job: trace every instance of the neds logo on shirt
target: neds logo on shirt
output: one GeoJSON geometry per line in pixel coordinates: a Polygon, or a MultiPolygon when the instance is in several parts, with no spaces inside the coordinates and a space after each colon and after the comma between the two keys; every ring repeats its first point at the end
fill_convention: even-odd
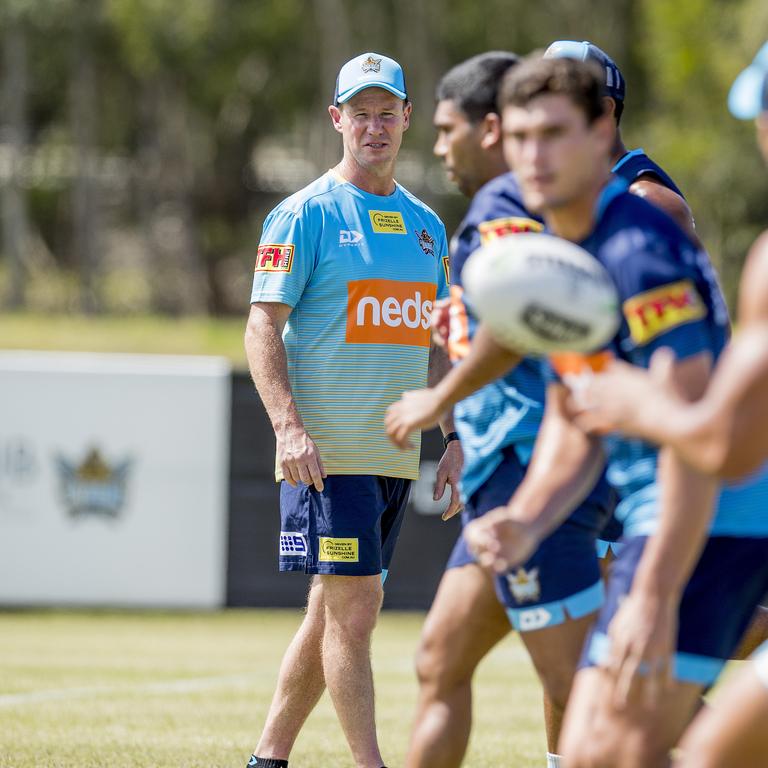
{"type": "Polygon", "coordinates": [[[399,281],[383,279],[353,280],[348,283],[348,294],[346,336],[346,343],[408,345],[429,347],[431,314],[436,294],[435,283],[399,281]]]}

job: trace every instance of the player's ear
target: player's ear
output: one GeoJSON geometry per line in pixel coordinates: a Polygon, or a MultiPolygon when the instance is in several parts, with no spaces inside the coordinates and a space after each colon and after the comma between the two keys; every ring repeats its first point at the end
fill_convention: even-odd
{"type": "Polygon", "coordinates": [[[615,122],[615,117],[616,103],[613,98],[608,96],[603,96],[602,100],[604,112],[615,122]]]}
{"type": "Polygon", "coordinates": [[[599,143],[601,152],[610,155],[615,142],[615,121],[613,115],[609,113],[603,113],[601,116],[595,119],[592,125],[592,131],[599,143]]]}
{"type": "Polygon", "coordinates": [[[492,112],[486,114],[482,122],[482,126],[481,147],[487,150],[499,144],[502,138],[501,127],[501,117],[497,114],[492,112]]]}
{"type": "Polygon", "coordinates": [[[407,130],[410,124],[410,118],[412,110],[412,102],[408,101],[404,103],[403,110],[403,130],[407,130]]]}
{"type": "Polygon", "coordinates": [[[330,116],[335,130],[340,133],[342,132],[342,125],[341,121],[342,119],[341,110],[339,106],[333,105],[329,105],[328,110],[330,116]]]}

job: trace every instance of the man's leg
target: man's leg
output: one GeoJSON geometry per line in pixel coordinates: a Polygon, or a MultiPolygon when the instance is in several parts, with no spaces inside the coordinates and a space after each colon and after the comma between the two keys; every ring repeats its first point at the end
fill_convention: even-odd
{"type": "Polygon", "coordinates": [[[564,714],[586,636],[596,617],[596,613],[592,612],[586,616],[576,619],[570,619],[556,626],[520,633],[541,681],[545,692],[545,725],[548,749],[550,753],[556,753],[564,714]]]}
{"type": "Polygon", "coordinates": [[[443,576],[423,629],[416,664],[420,687],[416,715],[406,762],[407,768],[452,768],[461,764],[468,744],[472,715],[472,677],[479,662],[511,629],[507,616],[496,596],[492,578],[474,563],[448,569],[443,576]]]}
{"type": "Polygon", "coordinates": [[[357,768],[380,768],[383,764],[376,737],[374,707],[374,692],[370,656],[370,640],[379,612],[383,595],[381,576],[343,576],[321,575],[325,608],[325,628],[322,647],[322,666],[326,683],[357,768]]]}
{"type": "Polygon", "coordinates": [[[670,761],[669,753],[677,743],[697,708],[702,686],[691,683],[674,682],[653,706],[648,706],[642,677],[634,687],[624,708],[614,707],[612,681],[607,671],[596,666],[580,670],[576,676],[563,725],[560,743],[560,751],[568,768],[668,768],[670,761]]]}
{"type": "Polygon", "coordinates": [[[754,651],[768,639],[768,608],[761,605],[756,609],[749,626],[736,651],[733,655],[733,659],[740,660],[744,660],[750,657],[754,651]]]}
{"type": "Polygon", "coordinates": [[[727,683],[717,697],[713,706],[698,715],[684,737],[681,746],[682,757],[675,764],[676,768],[763,768],[768,762],[768,671],[768,648],[763,657],[741,669],[735,677],[727,683]],[[759,679],[757,667],[761,662],[765,670],[765,680],[759,679]]]}
{"type": "Polygon", "coordinates": [[[296,738],[305,721],[323,693],[325,686],[322,661],[322,645],[325,622],[325,610],[322,585],[318,577],[314,577],[309,593],[306,614],[302,623],[284,655],[278,677],[278,682],[263,731],[255,753],[259,757],[287,760],[296,738]]]}

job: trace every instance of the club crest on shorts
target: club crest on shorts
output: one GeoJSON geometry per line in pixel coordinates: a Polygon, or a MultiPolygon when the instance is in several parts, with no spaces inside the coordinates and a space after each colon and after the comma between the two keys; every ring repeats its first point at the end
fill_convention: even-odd
{"type": "Polygon", "coordinates": [[[434,239],[429,234],[425,228],[420,233],[416,231],[419,244],[423,251],[428,255],[435,255],[434,246],[434,239]]]}
{"type": "Polygon", "coordinates": [[[528,571],[521,567],[514,573],[510,573],[505,576],[510,589],[516,601],[520,603],[536,601],[540,596],[539,569],[535,568],[528,571]]]}
{"type": "Polygon", "coordinates": [[[381,58],[377,59],[370,55],[366,60],[361,63],[361,68],[364,73],[374,72],[376,73],[380,72],[381,64],[381,58]]]}
{"type": "Polygon", "coordinates": [[[109,518],[117,518],[125,502],[128,473],[132,463],[129,458],[111,467],[104,459],[98,449],[91,448],[81,463],[72,462],[61,456],[55,458],[59,473],[61,495],[64,503],[72,517],[78,517],[88,514],[109,518]]]}

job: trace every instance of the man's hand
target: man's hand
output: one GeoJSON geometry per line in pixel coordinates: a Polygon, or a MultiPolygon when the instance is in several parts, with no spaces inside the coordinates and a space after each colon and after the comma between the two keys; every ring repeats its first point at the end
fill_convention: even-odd
{"type": "Polygon", "coordinates": [[[648,370],[616,360],[612,362],[604,372],[595,375],[581,385],[569,400],[569,409],[574,415],[575,422],[587,433],[603,433],[617,431],[630,436],[646,437],[644,423],[648,415],[654,412],[654,403],[661,398],[675,397],[676,393],[672,378],[675,360],[671,350],[663,348],[653,354],[648,370]]]}
{"type": "Polygon", "coordinates": [[[463,454],[459,440],[449,442],[438,465],[433,497],[435,501],[442,499],[447,484],[451,486],[451,494],[449,506],[442,514],[442,520],[448,520],[464,508],[460,498],[459,483],[463,461],[463,454]]]}
{"type": "Polygon", "coordinates": [[[436,426],[443,415],[440,406],[439,398],[434,388],[405,391],[400,400],[390,405],[386,413],[385,422],[387,433],[391,441],[401,449],[413,448],[408,436],[417,429],[426,429],[436,426]]]}
{"type": "Polygon", "coordinates": [[[447,298],[434,301],[431,319],[432,339],[435,345],[446,350],[450,332],[450,316],[451,298],[447,298]]]}
{"type": "Polygon", "coordinates": [[[671,684],[673,679],[672,663],[677,639],[677,622],[679,602],[675,597],[667,595],[649,595],[635,590],[624,599],[609,626],[610,650],[608,668],[614,677],[614,703],[619,708],[625,707],[633,687],[642,681],[647,706],[653,707],[671,684]]]}
{"type": "Polygon", "coordinates": [[[532,556],[539,544],[538,538],[529,524],[513,519],[507,507],[499,507],[472,521],[464,529],[464,537],[470,549],[476,556],[480,565],[500,573],[504,573],[514,566],[524,563],[532,556]]]}
{"type": "Polygon", "coordinates": [[[324,489],[323,477],[327,477],[318,448],[302,426],[285,427],[285,428],[276,432],[277,459],[285,480],[294,487],[300,482],[314,486],[319,492],[324,489]]]}

